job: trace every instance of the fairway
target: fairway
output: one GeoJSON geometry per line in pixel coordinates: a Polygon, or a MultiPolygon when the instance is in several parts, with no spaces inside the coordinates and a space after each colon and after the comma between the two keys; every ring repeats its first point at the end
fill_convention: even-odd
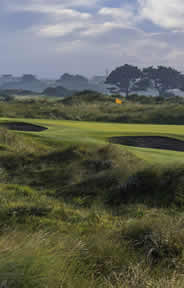
{"type": "MultiPolygon", "coordinates": [[[[117,136],[153,136],[168,137],[181,140],[184,140],[184,126],[168,125],[160,125],[138,124],[125,124],[88,122],[53,120],[18,119],[14,120],[6,118],[1,118],[0,122],[17,122],[17,121],[29,123],[42,126],[49,129],[41,132],[23,132],[28,134],[36,135],[47,140],[56,142],[60,143],[71,144],[79,144],[98,145],[102,145],[109,142],[109,138],[117,136]]],[[[155,149],[141,148],[112,144],[117,145],[122,149],[126,149],[130,151],[139,157],[153,164],[158,163],[162,164],[177,163],[184,163],[184,152],[180,152],[164,150],[155,149]]]]}

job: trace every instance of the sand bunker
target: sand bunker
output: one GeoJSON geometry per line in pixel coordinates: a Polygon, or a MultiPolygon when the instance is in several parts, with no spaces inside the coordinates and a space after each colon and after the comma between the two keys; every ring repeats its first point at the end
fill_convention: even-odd
{"type": "Polygon", "coordinates": [[[160,149],[164,150],[183,151],[184,151],[184,141],[175,139],[174,138],[155,136],[122,136],[120,137],[114,137],[110,139],[110,142],[123,145],[130,146],[146,148],[160,149]]]}
{"type": "Polygon", "coordinates": [[[32,124],[21,122],[6,122],[4,123],[0,123],[0,127],[3,127],[8,129],[11,130],[24,131],[39,132],[43,131],[48,129],[48,128],[32,124]]]}

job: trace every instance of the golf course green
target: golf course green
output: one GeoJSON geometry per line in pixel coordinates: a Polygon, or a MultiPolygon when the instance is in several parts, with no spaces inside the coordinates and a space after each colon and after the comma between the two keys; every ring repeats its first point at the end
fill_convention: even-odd
{"type": "MultiPolygon", "coordinates": [[[[160,125],[138,124],[128,124],[106,123],[72,121],[62,120],[18,119],[1,118],[0,123],[15,122],[26,123],[40,126],[44,128],[49,128],[40,132],[30,131],[29,129],[18,133],[28,133],[46,140],[47,141],[52,141],[64,144],[78,144],[78,143],[86,145],[102,145],[109,142],[111,137],[130,136],[153,136],[166,137],[180,140],[184,140],[184,126],[170,125],[160,125]]],[[[134,147],[116,144],[112,144],[132,152],[138,157],[153,164],[157,163],[161,164],[176,163],[184,163],[184,152],[175,151],[173,146],[173,151],[169,150],[134,147]]]]}

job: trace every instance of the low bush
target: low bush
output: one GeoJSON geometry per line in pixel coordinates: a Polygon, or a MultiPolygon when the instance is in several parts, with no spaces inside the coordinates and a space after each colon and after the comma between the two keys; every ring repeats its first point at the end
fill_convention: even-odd
{"type": "Polygon", "coordinates": [[[112,200],[118,197],[120,203],[141,203],[155,207],[173,207],[182,208],[184,204],[184,167],[176,167],[159,169],[156,167],[154,168],[146,168],[145,170],[139,171],[134,175],[129,177],[127,182],[124,183],[120,188],[117,194],[118,195],[114,195],[112,200]]]}
{"type": "Polygon", "coordinates": [[[102,95],[95,92],[80,93],[75,96],[56,101],[45,99],[40,99],[32,101],[22,100],[20,101],[16,100],[9,103],[1,102],[0,113],[0,117],[19,118],[52,119],[61,119],[83,121],[116,122],[125,123],[173,124],[182,125],[184,124],[184,100],[180,97],[172,97],[168,98],[139,96],[135,95],[123,100],[123,104],[119,105],[115,104],[115,98],[110,96],[102,95]]]}

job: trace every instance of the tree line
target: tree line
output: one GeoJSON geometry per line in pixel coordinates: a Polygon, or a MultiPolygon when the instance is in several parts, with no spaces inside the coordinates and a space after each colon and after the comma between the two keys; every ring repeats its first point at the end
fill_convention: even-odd
{"type": "Polygon", "coordinates": [[[170,67],[160,66],[156,67],[150,66],[152,67],[143,68],[142,70],[135,66],[126,64],[119,67],[112,71],[106,80],[106,84],[113,85],[108,88],[111,92],[125,93],[127,98],[131,92],[141,91],[145,91],[149,88],[157,90],[159,96],[166,96],[169,94],[169,90],[175,89],[179,89],[184,91],[184,75],[180,72],[170,67]]]}

